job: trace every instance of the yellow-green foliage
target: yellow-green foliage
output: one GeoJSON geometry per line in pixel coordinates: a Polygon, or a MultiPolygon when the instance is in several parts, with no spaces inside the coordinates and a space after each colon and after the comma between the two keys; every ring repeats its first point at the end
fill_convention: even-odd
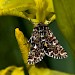
{"type": "MultiPolygon", "coordinates": [[[[73,15],[74,17],[74,12],[72,10],[73,10],[75,9],[71,9],[71,11],[69,11],[70,10],[68,5],[67,8],[65,8],[66,4],[67,6],[69,1],[69,3],[72,1],[68,0],[53,0],[54,2],[56,14],[54,12],[53,4],[52,0],[0,0],[0,16],[7,15],[9,15],[21,17],[30,21],[30,20],[35,23],[44,22],[42,23],[48,24],[52,22],[56,19],[56,15],[57,15],[57,19],[58,25],[63,34],[66,38],[73,49],[75,49],[74,44],[75,46],[75,41],[73,41],[75,38],[74,38],[75,36],[74,35],[75,23],[73,18],[74,18],[73,15]],[[72,17],[71,16],[70,14],[72,13],[73,14],[72,17]],[[69,12],[67,14],[67,9],[69,12]],[[73,19],[69,19],[71,18],[72,18],[73,19]],[[65,5],[64,3],[65,1],[65,5]]],[[[72,74],[66,73],[53,70],[52,70],[48,68],[38,68],[34,65],[28,65],[27,62],[28,57],[28,53],[30,49],[29,44],[27,44],[28,39],[27,41],[27,39],[22,32],[22,31],[19,30],[19,28],[16,28],[15,31],[15,36],[17,40],[19,46],[23,59],[28,71],[29,75],[74,75],[72,74]]],[[[7,67],[7,68],[0,71],[0,75],[25,75],[24,72],[23,67],[19,67],[11,66],[9,67],[7,67]]],[[[75,5],[75,1],[74,3],[71,4],[75,5]]]]}

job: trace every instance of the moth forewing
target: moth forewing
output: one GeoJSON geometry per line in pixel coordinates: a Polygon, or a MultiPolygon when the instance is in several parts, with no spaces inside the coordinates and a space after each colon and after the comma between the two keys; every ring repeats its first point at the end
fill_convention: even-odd
{"type": "Polygon", "coordinates": [[[29,40],[30,46],[30,51],[28,57],[28,64],[33,64],[37,63],[41,61],[45,55],[49,56],[50,57],[54,57],[52,58],[59,59],[66,58],[67,56],[67,52],[63,50],[65,49],[61,46],[56,38],[50,30],[48,26],[42,23],[40,23],[35,27],[34,28],[32,34],[32,35],[29,40]]]}

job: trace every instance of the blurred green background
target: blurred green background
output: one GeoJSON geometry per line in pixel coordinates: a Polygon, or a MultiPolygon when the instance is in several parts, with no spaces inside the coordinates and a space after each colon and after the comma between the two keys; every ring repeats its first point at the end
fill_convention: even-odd
{"type": "MultiPolygon", "coordinates": [[[[20,29],[28,39],[30,38],[33,28],[33,24],[29,21],[19,17],[11,16],[0,16],[0,69],[2,69],[12,65],[19,66],[24,66],[24,64],[20,51],[17,41],[15,37],[15,28],[18,28],[16,27],[20,28],[20,29]]],[[[47,67],[53,70],[54,70],[70,73],[75,73],[75,57],[74,57],[72,49],[68,43],[68,42],[65,37],[64,37],[62,33],[57,25],[56,21],[52,22],[52,23],[47,26],[49,26],[51,31],[52,31],[59,41],[60,43],[65,49],[68,53],[68,58],[62,60],[58,60],[51,58],[50,58],[46,56],[44,57],[43,61],[46,63],[47,67]]]]}

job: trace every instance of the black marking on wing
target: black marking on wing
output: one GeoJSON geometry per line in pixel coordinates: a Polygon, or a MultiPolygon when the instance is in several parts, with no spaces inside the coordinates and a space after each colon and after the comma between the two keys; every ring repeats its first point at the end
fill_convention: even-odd
{"type": "Polygon", "coordinates": [[[33,30],[33,32],[31,38],[29,39],[30,47],[30,51],[28,57],[28,64],[34,64],[40,62],[43,58],[45,56],[44,51],[43,44],[41,40],[44,40],[43,28],[44,27],[39,25],[39,23],[33,30]]]}
{"type": "Polygon", "coordinates": [[[41,61],[45,55],[45,54],[50,57],[52,57],[58,59],[66,58],[67,57],[67,53],[62,46],[61,46],[56,38],[50,30],[49,27],[42,23],[39,23],[33,30],[32,34],[28,42],[30,43],[30,51],[28,57],[28,64],[33,64],[37,63],[41,61]]]}
{"type": "Polygon", "coordinates": [[[31,49],[29,53],[28,60],[28,64],[33,64],[37,63],[41,61],[45,55],[44,53],[44,49],[43,48],[39,48],[35,43],[35,45],[31,47],[31,49]]]}
{"type": "Polygon", "coordinates": [[[53,34],[49,29],[49,27],[47,31],[46,29],[46,37],[47,35],[45,43],[47,44],[43,46],[45,46],[44,49],[45,47],[44,51],[45,49],[45,54],[50,57],[52,57],[56,59],[60,59],[65,58],[67,57],[67,53],[64,49],[59,43],[55,36],[53,34]]]}

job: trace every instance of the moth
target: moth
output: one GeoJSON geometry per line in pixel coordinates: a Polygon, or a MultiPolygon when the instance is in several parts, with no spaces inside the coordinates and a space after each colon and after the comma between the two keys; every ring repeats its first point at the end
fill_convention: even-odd
{"type": "Polygon", "coordinates": [[[40,23],[35,27],[34,28],[32,34],[28,42],[30,43],[30,51],[28,57],[28,64],[35,64],[41,61],[45,55],[46,55],[55,59],[62,59],[67,57],[67,53],[62,46],[61,46],[56,38],[47,25],[43,24],[44,23],[40,23]]]}

